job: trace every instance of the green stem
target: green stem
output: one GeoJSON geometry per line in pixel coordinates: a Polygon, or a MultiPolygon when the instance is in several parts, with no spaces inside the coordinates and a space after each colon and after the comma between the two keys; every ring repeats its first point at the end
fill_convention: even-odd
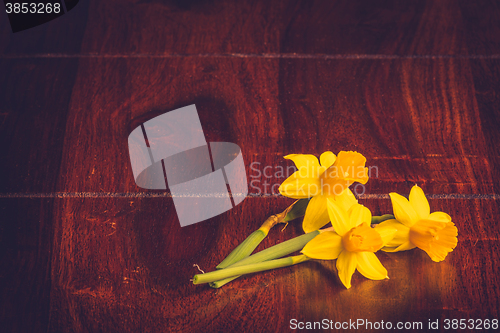
{"type": "Polygon", "coordinates": [[[266,219],[260,228],[252,233],[227,256],[216,268],[221,269],[225,268],[249,256],[267,235],[270,229],[276,225],[276,224],[285,222],[286,217],[289,221],[293,214],[293,218],[299,217],[302,211],[305,213],[306,203],[305,207],[303,200],[297,200],[282,212],[278,214],[273,215],[266,219]],[[299,204],[297,208],[295,204],[299,204]]]}
{"type": "Polygon", "coordinates": [[[261,242],[268,234],[264,230],[258,229],[252,233],[241,243],[215,268],[222,269],[227,267],[232,264],[237,262],[248,256],[261,242]]]}
{"type": "MultiPolygon", "coordinates": [[[[282,257],[297,251],[301,250],[306,244],[321,232],[317,230],[312,232],[299,236],[284,242],[280,243],[269,248],[259,252],[244,259],[234,264],[227,268],[227,269],[241,266],[246,265],[258,263],[282,257]]],[[[234,276],[210,283],[211,288],[219,288],[231,281],[239,277],[240,276],[234,276]]]]}
{"type": "Polygon", "coordinates": [[[309,260],[310,258],[304,255],[297,255],[299,256],[294,256],[280,259],[272,260],[264,262],[247,265],[236,267],[228,268],[207,273],[203,274],[198,274],[194,276],[193,280],[193,284],[200,284],[212,282],[227,278],[229,277],[247,274],[259,272],[293,265],[309,260]]]}
{"type": "Polygon", "coordinates": [[[384,221],[391,219],[395,219],[394,215],[390,214],[385,214],[381,216],[372,216],[371,224],[378,224],[384,221]]]}

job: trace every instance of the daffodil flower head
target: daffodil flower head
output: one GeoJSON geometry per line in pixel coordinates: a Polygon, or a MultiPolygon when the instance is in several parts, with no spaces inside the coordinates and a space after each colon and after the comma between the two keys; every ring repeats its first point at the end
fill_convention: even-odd
{"type": "Polygon", "coordinates": [[[343,207],[346,211],[358,202],[355,197],[348,187],[354,182],[359,182],[365,185],[368,180],[368,170],[365,166],[366,158],[359,153],[350,151],[342,151],[336,156],[332,152],[328,151],[321,154],[319,161],[315,155],[293,154],[284,157],[291,160],[295,163],[298,170],[284,181],[279,188],[280,193],[284,196],[296,199],[311,198],[306,211],[303,222],[303,228],[305,232],[309,232],[317,230],[325,225],[330,221],[327,210],[327,199],[335,201],[343,207]]]}
{"type": "Polygon", "coordinates": [[[396,232],[396,228],[388,227],[375,229],[371,227],[371,213],[369,209],[359,204],[355,204],[347,211],[339,204],[335,201],[327,199],[328,213],[331,220],[334,231],[327,231],[323,232],[308,242],[302,251],[306,256],[317,259],[323,259],[330,260],[337,259],[337,268],[340,279],[346,288],[350,288],[352,276],[356,269],[364,276],[373,280],[380,280],[388,278],[387,271],[380,262],[374,253],[390,241],[396,232]]]}
{"type": "Polygon", "coordinates": [[[409,200],[402,196],[396,193],[390,193],[395,219],[384,221],[376,227],[392,227],[397,229],[396,235],[382,250],[389,252],[395,252],[409,250],[417,247],[425,251],[433,261],[439,262],[445,259],[448,253],[453,251],[457,244],[458,231],[450,216],[443,212],[436,212],[430,213],[430,207],[427,199],[422,189],[416,185],[411,189],[409,200]]]}

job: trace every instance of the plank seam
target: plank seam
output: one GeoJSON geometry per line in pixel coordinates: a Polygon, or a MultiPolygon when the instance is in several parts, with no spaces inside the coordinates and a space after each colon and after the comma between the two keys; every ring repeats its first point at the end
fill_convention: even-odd
{"type": "MultiPolygon", "coordinates": [[[[131,192],[127,193],[111,192],[53,192],[51,193],[4,193],[0,194],[0,199],[17,198],[166,198],[164,197],[170,198],[173,196],[168,192],[153,193],[147,192],[131,192]]],[[[500,200],[500,194],[467,194],[451,193],[449,194],[435,194],[425,195],[429,199],[462,199],[485,200],[500,200]]],[[[364,194],[359,196],[359,199],[388,199],[390,198],[388,194],[364,194]]],[[[248,194],[247,197],[256,198],[266,198],[270,197],[281,198],[287,198],[278,194],[248,194]]]]}
{"type": "Polygon", "coordinates": [[[372,54],[308,54],[286,53],[281,54],[273,53],[254,54],[250,53],[229,53],[187,54],[152,54],[148,53],[144,54],[92,54],[94,53],[77,54],[47,53],[49,54],[14,55],[10,54],[0,55],[0,59],[38,58],[178,58],[189,57],[212,58],[254,58],[277,59],[311,59],[326,60],[330,59],[349,60],[386,60],[409,59],[500,59],[500,54],[482,55],[443,55],[439,54],[433,55],[394,55],[372,54]]]}

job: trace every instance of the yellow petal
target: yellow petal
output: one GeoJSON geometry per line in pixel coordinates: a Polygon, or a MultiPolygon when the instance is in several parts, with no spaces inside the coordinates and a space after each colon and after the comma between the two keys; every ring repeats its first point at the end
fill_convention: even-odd
{"type": "Polygon", "coordinates": [[[409,238],[410,228],[406,226],[394,219],[390,219],[392,220],[387,220],[377,225],[376,225],[375,229],[383,228],[396,229],[396,233],[394,235],[392,239],[385,244],[386,247],[396,248],[405,243],[409,242],[409,238]]]}
{"type": "Polygon", "coordinates": [[[367,226],[371,226],[371,219],[372,215],[369,209],[366,207],[360,204],[356,204],[351,207],[348,212],[349,218],[349,224],[347,227],[350,229],[355,227],[363,223],[367,224],[367,226]]]}
{"type": "Polygon", "coordinates": [[[297,171],[289,177],[281,184],[279,188],[279,192],[284,196],[296,199],[300,199],[307,198],[311,197],[320,193],[321,191],[319,178],[303,178],[297,175],[300,171],[297,171]]]}
{"type": "Polygon", "coordinates": [[[357,268],[360,273],[364,276],[369,279],[376,280],[381,280],[389,277],[387,271],[373,252],[360,252],[356,253],[357,259],[357,268]]]}
{"type": "Polygon", "coordinates": [[[320,166],[320,165],[316,156],[309,154],[291,154],[284,156],[285,159],[289,159],[293,161],[298,170],[304,167],[308,168],[312,168],[312,167],[316,168],[320,166]]]}
{"type": "Polygon", "coordinates": [[[383,247],[384,246],[385,246],[391,241],[392,241],[397,232],[397,229],[386,225],[387,226],[378,226],[374,228],[376,232],[378,232],[382,240],[383,247]]]}
{"type": "Polygon", "coordinates": [[[327,151],[323,153],[322,153],[320,157],[320,163],[323,167],[327,168],[334,164],[336,157],[331,151],[327,151]]]}
{"type": "Polygon", "coordinates": [[[452,219],[447,213],[441,212],[437,211],[439,212],[434,212],[430,214],[427,218],[429,220],[435,221],[438,222],[451,222],[452,220],[452,219]]]}
{"type": "Polygon", "coordinates": [[[303,222],[303,229],[305,233],[317,230],[327,224],[330,220],[327,209],[327,197],[323,195],[317,195],[310,200],[306,210],[303,222]]]}
{"type": "Polygon", "coordinates": [[[335,231],[341,236],[343,236],[352,228],[348,227],[349,220],[347,212],[335,201],[327,197],[327,207],[329,218],[335,231]]]}
{"type": "Polygon", "coordinates": [[[308,154],[292,154],[284,157],[291,160],[295,163],[298,170],[291,176],[298,178],[318,178],[327,168],[320,166],[320,165],[316,156],[308,154]]]}
{"type": "Polygon", "coordinates": [[[351,286],[351,279],[357,265],[357,258],[356,254],[348,251],[342,251],[339,256],[337,260],[336,265],[338,271],[339,277],[344,286],[349,289],[351,286]]]}
{"type": "Polygon", "coordinates": [[[335,177],[325,177],[325,174],[329,173],[331,176],[332,172],[331,168],[326,170],[320,177],[320,182],[322,186],[323,193],[334,196],[339,196],[346,191],[353,182],[347,179],[335,177]]]}
{"type": "Polygon", "coordinates": [[[346,211],[348,211],[352,206],[357,204],[359,202],[358,201],[350,189],[346,189],[339,195],[332,198],[346,211]]]}
{"type": "Polygon", "coordinates": [[[413,207],[406,198],[396,193],[389,193],[393,207],[393,211],[395,216],[398,221],[409,227],[410,227],[419,220],[418,216],[415,211],[413,207]]]}
{"type": "Polygon", "coordinates": [[[409,250],[416,248],[415,244],[414,246],[410,241],[408,241],[397,247],[385,247],[381,249],[382,251],[387,252],[397,252],[409,250]]]}
{"type": "Polygon", "coordinates": [[[311,258],[317,259],[330,260],[337,259],[339,255],[343,249],[342,243],[342,239],[339,235],[332,231],[327,231],[320,234],[307,243],[301,252],[307,256],[311,258]]]}
{"type": "Polygon", "coordinates": [[[427,199],[423,191],[419,186],[415,185],[414,185],[410,191],[409,200],[410,203],[421,220],[422,219],[426,218],[429,216],[430,212],[430,207],[427,199]]]}

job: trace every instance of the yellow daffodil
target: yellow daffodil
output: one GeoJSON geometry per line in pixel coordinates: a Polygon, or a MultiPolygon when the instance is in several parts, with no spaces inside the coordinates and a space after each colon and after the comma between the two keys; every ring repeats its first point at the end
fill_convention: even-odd
{"type": "Polygon", "coordinates": [[[333,226],[334,231],[325,231],[309,241],[302,251],[303,254],[310,258],[330,260],[337,259],[336,265],[338,270],[339,277],[346,288],[350,288],[352,276],[356,269],[363,275],[368,278],[374,280],[380,280],[388,278],[387,271],[380,262],[374,253],[390,241],[396,232],[396,229],[389,227],[381,227],[376,229],[371,227],[371,213],[369,209],[359,204],[355,204],[347,211],[337,202],[327,198],[327,210],[333,226]]]}
{"type": "Polygon", "coordinates": [[[328,151],[321,154],[319,162],[316,156],[312,155],[296,154],[288,155],[284,158],[292,160],[295,164],[298,170],[284,181],[279,188],[280,193],[284,196],[296,199],[312,198],[307,207],[303,222],[303,228],[305,232],[310,232],[318,229],[327,224],[330,220],[327,209],[327,200],[335,201],[346,211],[358,202],[355,197],[348,188],[352,183],[359,182],[364,185],[368,180],[368,170],[365,166],[366,158],[359,153],[350,151],[341,151],[336,157],[332,152],[328,151]]]}
{"type": "Polygon", "coordinates": [[[402,196],[396,193],[390,193],[390,197],[392,202],[395,218],[381,223],[376,227],[392,227],[398,230],[394,238],[382,250],[389,252],[395,252],[409,250],[417,247],[425,251],[433,261],[438,262],[444,260],[448,253],[452,251],[456,247],[458,231],[448,214],[441,212],[430,213],[430,207],[428,202],[422,189],[416,185],[411,189],[409,200],[402,196]]]}

